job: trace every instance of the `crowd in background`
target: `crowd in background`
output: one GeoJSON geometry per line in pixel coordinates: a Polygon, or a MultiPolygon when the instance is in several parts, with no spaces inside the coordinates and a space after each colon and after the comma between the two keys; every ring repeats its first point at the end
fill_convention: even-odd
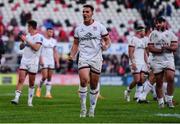
{"type": "MultiPolygon", "coordinates": [[[[17,22],[16,18],[12,18],[10,21],[5,24],[4,24],[2,20],[3,18],[2,12],[0,12],[0,50],[1,54],[4,53],[9,54],[5,57],[7,58],[2,58],[1,62],[7,63],[6,64],[6,66],[2,66],[0,70],[2,72],[16,72],[18,67],[18,65],[20,62],[21,55],[18,55],[13,51],[15,42],[19,42],[18,35],[18,34],[25,26],[27,22],[28,21],[32,19],[32,13],[28,11],[22,11],[19,18],[20,18],[20,23],[17,22]],[[14,64],[11,67],[7,66],[8,62],[6,61],[11,60],[12,61],[10,62],[14,64]]],[[[117,4],[121,4],[125,5],[126,8],[136,8],[141,15],[144,22],[146,26],[152,26],[153,24],[153,20],[155,17],[164,15],[168,16],[172,16],[172,9],[170,5],[166,4],[166,6],[161,5],[163,1],[169,1],[167,0],[156,0],[155,2],[150,0],[116,0],[117,4]],[[163,6],[159,8],[160,5],[163,6]]],[[[128,57],[125,53],[121,55],[103,55],[104,60],[103,63],[102,70],[103,74],[123,75],[130,72],[129,67],[128,57]]],[[[73,40],[74,31],[76,24],[71,24],[69,20],[65,20],[66,26],[68,27],[72,27],[70,31],[65,31],[63,26],[62,26],[61,22],[55,22],[51,19],[47,18],[48,19],[44,20],[43,24],[38,27],[39,32],[44,33],[45,29],[45,27],[49,25],[53,25],[55,29],[54,36],[57,40],[59,42],[72,42],[73,40]]],[[[66,57],[62,57],[65,55],[61,55],[60,62],[61,67],[57,69],[56,70],[57,73],[77,73],[77,65],[75,61],[72,65],[72,63],[68,63],[66,57]]],[[[125,32],[123,37],[115,37],[117,33],[116,29],[112,27],[107,27],[109,33],[112,40],[112,42],[119,43],[127,43],[127,39],[126,37],[129,33],[130,32],[125,32]]],[[[110,0],[96,0],[96,4],[101,4],[105,7],[103,8],[108,8],[108,4],[106,3],[110,0]]],[[[174,0],[173,5],[177,10],[180,6],[180,1],[178,0],[174,0]]],[[[175,59],[176,65],[180,65],[180,55],[176,54],[175,59]]],[[[63,6],[67,6],[65,0],[55,0],[56,2],[65,5],[63,6]]],[[[77,0],[76,3],[79,4],[85,4],[87,0],[77,0]]],[[[180,28],[179,31],[175,32],[179,39],[180,37],[180,28]]],[[[46,0],[44,5],[45,7],[48,2],[50,2],[50,0],[46,0]]],[[[35,2],[32,0],[25,0],[28,2],[35,2]]],[[[121,29],[124,25],[123,24],[119,26],[121,29]]],[[[179,53],[180,49],[178,49],[179,53]]]]}

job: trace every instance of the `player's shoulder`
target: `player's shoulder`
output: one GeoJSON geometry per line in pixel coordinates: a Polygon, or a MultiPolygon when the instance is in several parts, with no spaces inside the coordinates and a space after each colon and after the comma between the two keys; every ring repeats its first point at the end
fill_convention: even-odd
{"type": "Polygon", "coordinates": [[[145,41],[149,41],[149,37],[147,36],[146,36],[142,39],[145,41]]]}
{"type": "Polygon", "coordinates": [[[129,43],[135,42],[137,38],[134,36],[132,36],[128,38],[129,43]]]}
{"type": "Polygon", "coordinates": [[[167,32],[165,33],[172,35],[175,33],[170,29],[169,29],[165,31],[167,32]]]}
{"type": "Polygon", "coordinates": [[[77,27],[76,25],[75,30],[78,30],[83,27],[84,24],[82,23],[78,24],[77,23],[77,27]]]}
{"type": "Polygon", "coordinates": [[[54,38],[51,38],[52,41],[55,45],[57,42],[58,41],[54,38]]]}
{"type": "Polygon", "coordinates": [[[155,30],[152,31],[149,36],[150,39],[155,38],[157,38],[159,35],[159,31],[155,29],[155,30]]]}
{"type": "Polygon", "coordinates": [[[36,33],[36,37],[42,37],[43,39],[44,36],[42,34],[38,33],[36,33]]]}
{"type": "Polygon", "coordinates": [[[136,36],[132,36],[131,35],[130,40],[136,41],[137,39],[137,37],[136,36]]]}
{"type": "Polygon", "coordinates": [[[102,23],[98,21],[95,21],[94,24],[95,25],[100,27],[101,28],[106,26],[102,23]]]}
{"type": "Polygon", "coordinates": [[[154,29],[150,34],[150,35],[154,34],[158,34],[160,32],[158,30],[154,29]]]}

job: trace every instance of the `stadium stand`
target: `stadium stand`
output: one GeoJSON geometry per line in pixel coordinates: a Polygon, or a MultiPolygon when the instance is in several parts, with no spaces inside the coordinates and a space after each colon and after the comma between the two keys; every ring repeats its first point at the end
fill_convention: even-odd
{"type": "MultiPolygon", "coordinates": [[[[42,1],[38,0],[0,0],[0,29],[4,31],[1,35],[1,39],[3,40],[6,47],[6,54],[10,54],[15,53],[15,50],[13,50],[15,42],[19,42],[17,35],[19,31],[25,31],[26,29],[25,25],[28,20],[33,19],[37,20],[39,27],[39,31],[43,33],[45,31],[45,27],[50,24],[53,24],[55,28],[55,36],[58,40],[58,42],[73,42],[73,37],[74,27],[82,21],[81,15],[81,11],[83,4],[92,4],[95,8],[95,13],[94,18],[100,21],[106,26],[108,30],[113,43],[127,43],[128,38],[134,34],[133,30],[136,22],[140,22],[148,26],[152,26],[154,18],[158,16],[164,16],[167,20],[171,29],[175,32],[179,39],[180,39],[180,1],[178,0],[156,0],[152,1],[148,0],[136,0],[138,1],[130,0],[46,0],[42,1]]],[[[121,57],[115,57],[112,55],[108,55],[104,57],[105,59],[105,63],[103,72],[106,73],[113,72],[117,74],[123,74],[121,69],[121,57]],[[114,58],[117,58],[117,62],[113,62],[114,58]]],[[[176,55],[176,65],[180,65],[180,55],[176,55]]],[[[66,64],[64,64],[64,68],[68,66],[66,60],[64,60],[66,64]]],[[[10,62],[14,66],[14,60],[10,62]]],[[[17,59],[18,53],[17,55],[13,54],[17,59]]],[[[10,70],[14,71],[17,69],[12,69],[10,70]]],[[[124,70],[128,72],[128,68],[124,70]]],[[[7,58],[8,55],[3,56],[7,58]]],[[[59,71],[63,74],[64,72],[59,71]]],[[[16,60],[19,61],[19,59],[16,60]]]]}

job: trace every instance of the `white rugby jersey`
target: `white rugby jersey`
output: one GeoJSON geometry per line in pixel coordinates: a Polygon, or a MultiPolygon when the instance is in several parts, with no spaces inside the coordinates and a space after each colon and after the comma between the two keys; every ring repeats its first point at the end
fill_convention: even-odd
{"type": "MultiPolygon", "coordinates": [[[[26,45],[23,51],[23,53],[21,63],[31,64],[35,64],[35,65],[39,64],[39,60],[41,49],[41,48],[37,51],[33,50],[29,45],[26,45]]],[[[38,33],[34,35],[28,34],[27,33],[26,37],[28,41],[29,42],[34,43],[32,44],[38,43],[42,44],[43,38],[44,37],[40,34],[38,33]]]]}
{"type": "MultiPolygon", "coordinates": [[[[169,30],[166,30],[162,32],[162,31],[155,30],[151,32],[150,37],[149,35],[150,40],[149,44],[154,44],[155,48],[157,48],[161,49],[163,45],[169,45],[170,47],[171,42],[172,42],[176,41],[177,43],[178,38],[176,37],[174,33],[169,30]]],[[[173,52],[165,51],[164,50],[162,54],[156,54],[152,53],[153,57],[153,60],[156,61],[161,61],[161,62],[169,60],[172,61],[174,61],[174,56],[173,52]]]]}
{"type": "Polygon", "coordinates": [[[54,53],[53,55],[54,51],[55,50],[53,50],[55,46],[56,48],[57,43],[56,39],[52,38],[48,39],[44,37],[43,40],[42,46],[41,55],[43,58],[44,62],[48,61],[52,61],[54,64],[54,53]]]}
{"type": "MultiPolygon", "coordinates": [[[[139,38],[135,36],[133,36],[129,41],[129,47],[134,47],[135,48],[134,53],[135,64],[145,64],[144,55],[145,50],[146,46],[147,42],[146,44],[147,40],[146,42],[147,39],[143,38],[139,38]]],[[[132,64],[130,60],[129,63],[130,61],[130,66],[132,64]]]]}
{"type": "Polygon", "coordinates": [[[74,37],[78,39],[79,43],[79,59],[89,60],[96,59],[94,58],[102,59],[102,53],[101,44],[102,36],[104,36],[108,35],[108,31],[106,30],[105,26],[104,26],[100,23],[96,21],[95,20],[92,24],[87,26],[83,23],[76,27],[74,37]]]}

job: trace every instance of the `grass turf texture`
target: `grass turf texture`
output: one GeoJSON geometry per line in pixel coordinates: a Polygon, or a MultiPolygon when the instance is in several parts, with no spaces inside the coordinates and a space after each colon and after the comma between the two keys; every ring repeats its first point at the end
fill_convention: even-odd
{"type": "MultiPolygon", "coordinates": [[[[33,103],[34,107],[27,107],[27,86],[23,88],[23,93],[20,99],[20,105],[14,105],[9,102],[14,96],[14,92],[15,86],[0,86],[0,122],[28,122],[26,123],[33,122],[70,122],[79,123],[83,122],[84,123],[105,122],[109,123],[124,122],[147,122],[145,123],[152,122],[180,122],[180,104],[176,105],[175,109],[168,109],[167,107],[162,110],[158,108],[157,102],[153,101],[151,95],[147,98],[150,100],[150,104],[138,104],[132,100],[128,104],[124,99],[123,94],[125,87],[119,86],[101,86],[101,94],[106,98],[102,100],[99,100],[97,105],[95,118],[79,118],[80,106],[79,99],[77,93],[78,86],[53,86],[52,92],[53,96],[53,99],[46,99],[43,97],[39,98],[35,97],[33,103]],[[168,117],[158,116],[155,114],[176,114],[177,117],[168,117]]],[[[174,99],[178,102],[180,102],[180,88],[176,88],[174,99]]],[[[89,107],[89,99],[87,102],[89,107]]],[[[44,92],[41,93],[44,95],[44,92]]],[[[43,87],[43,91],[45,90],[43,87]]],[[[133,92],[132,95],[133,98],[133,92]]]]}

